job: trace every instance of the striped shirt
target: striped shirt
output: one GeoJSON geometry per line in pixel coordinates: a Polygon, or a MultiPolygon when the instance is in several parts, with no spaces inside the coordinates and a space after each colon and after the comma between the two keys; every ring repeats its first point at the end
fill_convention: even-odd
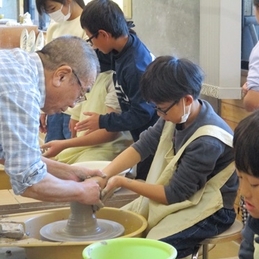
{"type": "Polygon", "coordinates": [[[47,172],[46,166],[41,159],[41,154],[39,146],[39,121],[40,109],[44,106],[45,100],[45,83],[43,66],[38,54],[34,53],[29,54],[19,49],[14,49],[8,50],[2,49],[0,52],[0,159],[5,159],[5,170],[9,177],[14,193],[18,195],[24,192],[26,188],[41,181],[45,176],[47,172]]]}

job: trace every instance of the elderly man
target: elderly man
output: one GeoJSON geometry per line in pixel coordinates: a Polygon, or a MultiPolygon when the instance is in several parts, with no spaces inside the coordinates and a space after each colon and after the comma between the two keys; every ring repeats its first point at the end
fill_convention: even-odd
{"type": "MultiPolygon", "coordinates": [[[[92,172],[86,168],[59,163],[42,157],[38,141],[39,129],[39,120],[40,110],[48,114],[65,111],[69,107],[73,107],[78,102],[85,98],[85,92],[94,84],[99,68],[99,63],[94,51],[86,42],[77,37],[65,36],[56,39],[48,44],[39,52],[28,54],[20,49],[0,50],[0,162],[5,165],[5,170],[9,177],[15,194],[46,201],[75,201],[87,204],[95,204],[99,202],[100,186],[94,181],[86,178],[92,177],[92,172]]],[[[97,172],[99,176],[103,176],[101,172],[97,172]]]]}

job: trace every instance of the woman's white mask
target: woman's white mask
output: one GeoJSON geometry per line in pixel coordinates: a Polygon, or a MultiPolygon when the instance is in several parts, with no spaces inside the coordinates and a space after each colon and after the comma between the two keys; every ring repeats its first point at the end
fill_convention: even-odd
{"type": "Polygon", "coordinates": [[[179,124],[185,123],[189,117],[191,109],[191,106],[192,104],[189,105],[187,109],[185,105],[184,103],[184,99],[182,99],[183,101],[183,105],[184,113],[181,117],[181,122],[180,120],[179,124]],[[186,111],[187,110],[187,113],[186,111]]]}
{"type": "Polygon", "coordinates": [[[66,21],[70,18],[71,14],[70,10],[70,6],[69,4],[69,9],[67,14],[65,16],[62,12],[63,4],[60,9],[54,12],[50,13],[49,14],[50,18],[54,20],[55,22],[60,23],[66,21]]]}

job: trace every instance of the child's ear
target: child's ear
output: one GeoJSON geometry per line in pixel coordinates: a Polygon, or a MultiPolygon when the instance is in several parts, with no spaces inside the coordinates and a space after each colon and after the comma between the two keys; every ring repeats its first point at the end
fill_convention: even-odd
{"type": "Polygon", "coordinates": [[[105,39],[111,38],[112,37],[111,33],[109,33],[104,30],[99,30],[98,33],[98,38],[100,36],[104,38],[105,39]]]}
{"type": "Polygon", "coordinates": [[[186,95],[184,98],[185,105],[188,106],[193,103],[194,98],[193,100],[193,96],[189,95],[186,95]]]}

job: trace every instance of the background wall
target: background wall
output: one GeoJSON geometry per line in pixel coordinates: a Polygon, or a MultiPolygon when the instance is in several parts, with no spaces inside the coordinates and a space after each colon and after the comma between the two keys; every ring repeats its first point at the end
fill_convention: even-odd
{"type": "MultiPolygon", "coordinates": [[[[199,53],[200,9],[200,0],[145,0],[141,1],[137,0],[132,0],[132,19],[136,25],[134,29],[142,40],[155,56],[166,55],[175,55],[179,57],[187,58],[199,64],[199,53]]],[[[218,99],[206,96],[200,96],[209,101],[215,110],[215,111],[219,113],[220,108],[218,99]]]]}
{"type": "Polygon", "coordinates": [[[18,0],[2,0],[2,8],[0,8],[0,14],[4,14],[4,18],[12,19],[17,20],[17,17],[19,17],[18,10],[18,0]]]}
{"type": "Polygon", "coordinates": [[[156,56],[169,54],[170,55],[176,55],[179,57],[185,57],[190,59],[195,62],[199,62],[199,20],[200,0],[151,0],[132,0],[132,19],[136,26],[134,29],[142,40],[152,52],[156,56]]]}
{"type": "MultiPolygon", "coordinates": [[[[168,54],[172,55],[176,55],[180,57],[186,57],[196,62],[199,61],[199,7],[200,0],[132,0],[132,19],[137,27],[134,28],[139,36],[152,52],[156,56],[168,54]]],[[[0,14],[4,12],[5,18],[17,19],[19,17],[18,10],[18,2],[23,2],[18,0],[2,0],[3,6],[0,10],[0,14]]],[[[86,4],[89,0],[85,0],[86,4]]]]}

